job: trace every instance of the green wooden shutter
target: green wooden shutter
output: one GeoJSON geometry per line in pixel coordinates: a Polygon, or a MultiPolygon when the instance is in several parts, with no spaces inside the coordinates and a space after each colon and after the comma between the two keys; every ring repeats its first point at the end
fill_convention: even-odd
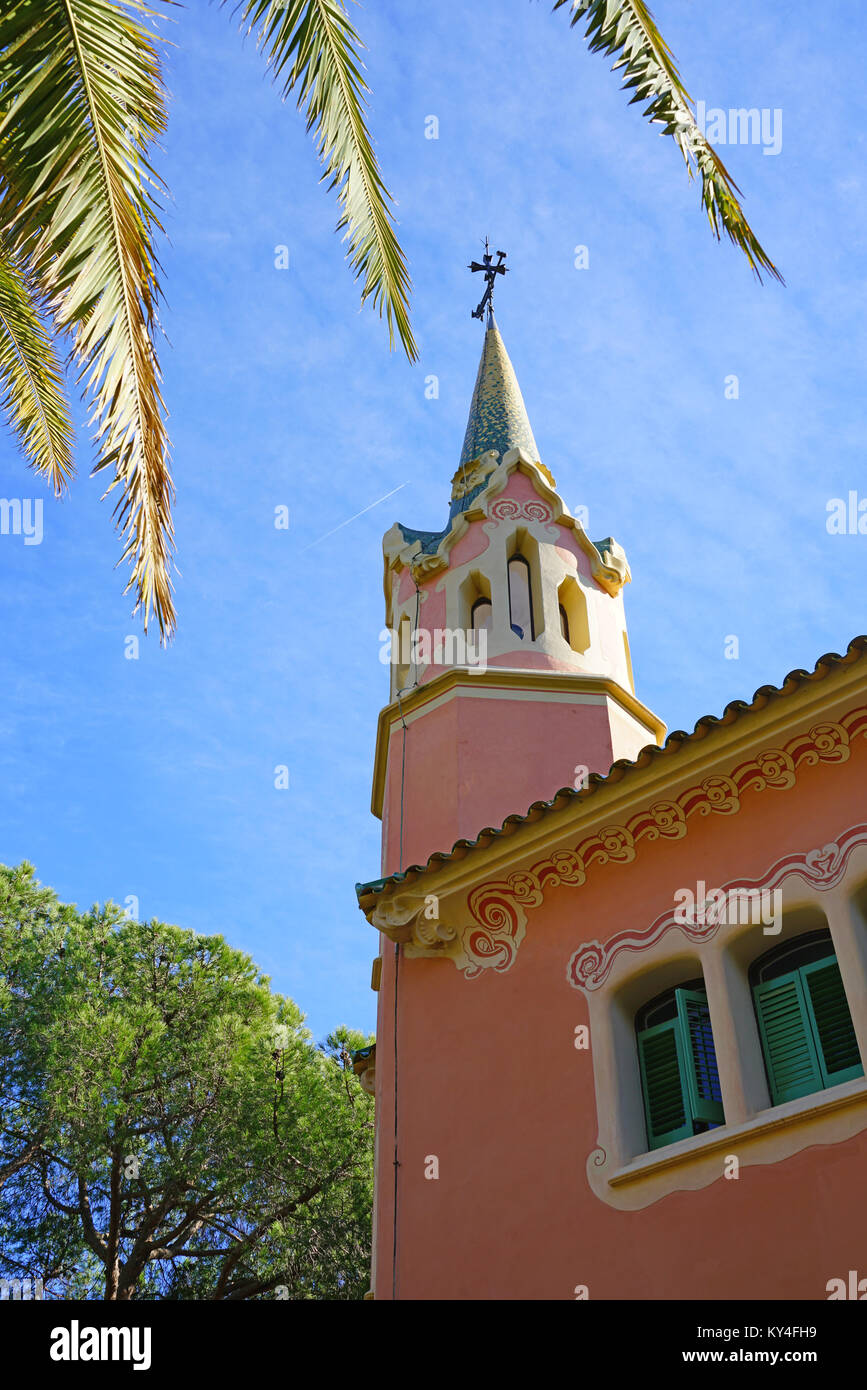
{"type": "Polygon", "coordinates": [[[835,1085],[862,1075],[864,1070],[836,956],[832,956],[800,968],[806,986],[805,996],[825,1086],[835,1085]]]}
{"type": "Polygon", "coordinates": [[[715,1125],[724,1123],[724,1112],[709,1010],[706,995],[700,992],[677,989],[676,994],[678,1016],[684,1041],[686,1081],[693,1120],[715,1125]]]}
{"type": "Polygon", "coordinates": [[[824,1084],[807,1008],[806,994],[799,970],[754,986],[754,997],[773,1105],[823,1089],[824,1084]]]}
{"type": "Polygon", "coordinates": [[[676,1018],[641,1031],[637,1038],[649,1147],[654,1149],[692,1135],[693,1127],[684,1079],[685,1072],[680,1020],[676,1018]]]}

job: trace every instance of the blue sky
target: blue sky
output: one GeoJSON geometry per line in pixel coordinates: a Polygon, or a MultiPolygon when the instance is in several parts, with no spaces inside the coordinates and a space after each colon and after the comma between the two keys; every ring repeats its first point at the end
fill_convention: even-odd
{"type": "Polygon", "coordinates": [[[138,661],[124,658],[126,636],[141,633],[115,564],[119,550],[82,428],[78,479],[62,504],[39,492],[7,434],[0,436],[0,494],[45,498],[43,543],[1,536],[0,860],[28,859],[66,901],[138,898],[140,914],[227,936],[300,1003],[317,1038],[339,1022],[372,1029],[376,1010],[368,973],[377,938],[355,906],[354,881],[377,876],[380,826],[368,811],[376,717],[387,696],[387,673],[377,658],[383,617],[381,537],[394,521],[439,530],[445,517],[483,334],[469,314],[481,291],[465,267],[486,235],[510,257],[497,311],[543,458],[570,507],[588,506],[591,536],[614,535],[626,549],[634,579],[625,597],[638,694],[673,728],[685,728],[863,632],[867,536],[827,534],[828,499],[867,494],[865,180],[867,28],[859,0],[800,11],[779,0],[731,0],[726,6],[659,0],[653,9],[693,97],[711,106],[781,110],[782,150],[768,157],[757,144],[721,149],[758,235],[786,276],[787,287],[756,285],[740,252],[714,243],[675,146],[649,128],[599,56],[537,0],[370,0],[353,14],[366,43],[372,126],[412,270],[419,365],[388,352],[384,325],[358,301],[302,118],[273,91],[251,43],[242,44],[226,12],[195,0],[178,16],[168,68],[173,114],[161,167],[173,192],[162,253],[167,304],[162,352],[177,484],[178,637],[169,649],[143,638],[138,661]],[[318,538],[395,488],[402,489],[324,542],[318,538]],[[289,790],[274,789],[275,765],[289,765],[289,790]],[[290,507],[289,531],[273,527],[278,505],[290,507]],[[589,268],[575,269],[575,246],[588,246],[589,268]],[[439,399],[425,399],[427,375],[439,377],[439,399]],[[439,139],[424,139],[427,116],[439,118],[439,139]],[[289,247],[289,270],[274,268],[279,245],[289,247]],[[728,635],[739,637],[739,659],[724,657],[728,635]],[[725,377],[735,374],[740,397],[725,399],[725,377]]]}

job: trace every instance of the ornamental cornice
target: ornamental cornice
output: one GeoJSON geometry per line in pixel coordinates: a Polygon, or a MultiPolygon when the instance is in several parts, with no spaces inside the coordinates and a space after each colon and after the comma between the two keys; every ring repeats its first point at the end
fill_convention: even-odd
{"type": "MultiPolygon", "coordinates": [[[[691,943],[702,944],[713,939],[726,922],[709,916],[706,921],[680,921],[675,910],[668,909],[644,930],[627,930],[616,933],[603,944],[598,941],[583,943],[570,958],[567,969],[567,983],[585,994],[600,989],[608,981],[616,959],[620,954],[643,952],[655,946],[670,930],[677,928],[691,943]]],[[[849,828],[834,841],[807,851],[789,853],[781,857],[763,874],[756,878],[733,879],[721,884],[718,891],[725,895],[771,893],[789,878],[797,878],[809,889],[827,892],[842,882],[853,851],[867,844],[867,824],[859,824],[849,828]]]]}
{"type": "MultiPolygon", "coordinates": [[[[555,481],[550,471],[519,447],[507,452],[498,466],[493,451],[482,455],[469,466],[471,474],[461,495],[465,495],[484,478],[488,479],[486,485],[465,511],[456,514],[434,552],[419,555],[417,542],[406,542],[399,525],[395,524],[383,539],[386,580],[390,569],[410,568],[415,582],[420,583],[449,566],[449,552],[466,532],[473,521],[506,519],[490,515],[491,504],[505,488],[511,475],[517,470],[529,478],[539,496],[551,508],[548,514],[535,516],[527,510],[525,518],[563,526],[574,531],[576,539],[590,561],[591,573],[600,586],[613,597],[632,579],[623,547],[608,537],[602,553],[590,539],[579,520],[573,517],[557,492],[555,481]]],[[[532,507],[532,504],[515,503],[520,507],[532,507]]]]}
{"type": "MultiPolygon", "coordinates": [[[[580,887],[600,868],[610,863],[629,864],[655,842],[685,838],[693,817],[738,815],[747,792],[791,791],[805,767],[839,765],[849,760],[854,740],[867,736],[867,706],[861,705],[833,720],[820,720],[775,746],[770,746],[738,763],[730,772],[710,775],[670,796],[653,799],[622,821],[601,824],[570,847],[554,849],[519,871],[466,888],[432,874],[411,876],[403,890],[381,897],[367,914],[370,921],[394,940],[404,940],[415,955],[448,956],[469,980],[491,969],[501,974],[511,968],[526,933],[528,912],[541,906],[550,892],[562,886],[580,887]],[[448,925],[441,930],[428,925],[442,914],[448,925]],[[422,926],[418,918],[427,904],[429,914],[422,926]]],[[[590,989],[601,983],[611,963],[600,943],[592,941],[575,953],[570,964],[576,987],[590,989]]],[[[831,872],[840,846],[826,846],[803,864],[807,873],[831,872]]],[[[555,838],[562,844],[562,824],[555,838]]]]}
{"type": "MultiPolygon", "coordinates": [[[[508,878],[480,885],[468,894],[468,910],[473,923],[463,931],[464,974],[471,979],[488,967],[503,972],[510,968],[526,931],[526,910],[540,906],[548,892],[562,885],[582,886],[589,873],[608,863],[626,864],[635,860],[642,842],[682,839],[688,832],[688,820],[697,815],[737,815],[747,791],[785,791],[794,788],[801,769],[821,763],[831,765],[848,761],[853,740],[867,734],[867,707],[862,706],[842,716],[839,722],[820,722],[787,741],[782,747],[770,747],[735,767],[729,775],[710,776],[669,799],[659,799],[620,824],[608,824],[568,849],[558,850],[508,878]]],[[[581,978],[591,978],[589,958],[584,959],[581,978]]]]}

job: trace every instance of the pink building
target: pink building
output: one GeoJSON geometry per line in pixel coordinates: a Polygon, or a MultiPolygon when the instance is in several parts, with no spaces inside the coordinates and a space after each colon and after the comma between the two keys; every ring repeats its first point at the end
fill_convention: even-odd
{"type": "Polygon", "coordinates": [[[373,1290],[377,1299],[824,1299],[867,1295],[867,1212],[862,1193],[867,1144],[867,638],[759,693],[664,739],[665,727],[635,693],[623,605],[628,559],[612,537],[593,541],[562,501],[538,451],[503,339],[490,314],[448,521],[438,534],[395,525],[384,538],[386,623],[394,635],[390,698],[379,719],[372,809],[382,820],[382,878],[358,886],[359,905],[380,936],[372,983],[379,991],[377,1047],[360,1065],[378,1100],[373,1290]]]}

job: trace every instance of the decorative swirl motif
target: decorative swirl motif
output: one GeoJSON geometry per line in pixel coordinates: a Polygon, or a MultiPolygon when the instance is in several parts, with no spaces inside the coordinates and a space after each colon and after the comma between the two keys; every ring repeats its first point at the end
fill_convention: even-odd
{"type": "Polygon", "coordinates": [[[591,1162],[595,1167],[603,1167],[607,1160],[607,1154],[605,1149],[600,1146],[593,1150],[588,1156],[588,1166],[591,1162]]]}
{"type": "Polygon", "coordinates": [[[424,911],[420,911],[415,920],[415,936],[421,944],[427,947],[441,949],[448,943],[457,939],[457,929],[453,926],[445,923],[437,919],[429,920],[425,918],[424,911]]]}
{"type": "MultiPolygon", "coordinates": [[[[469,896],[470,913],[482,929],[480,934],[474,929],[464,936],[465,972],[471,978],[489,963],[501,971],[509,968],[527,927],[523,908],[540,907],[546,890],[564,884],[579,886],[585,882],[589,865],[624,864],[635,859],[638,841],[681,837],[687,833],[687,818],[693,814],[737,814],[745,790],[786,790],[794,785],[798,767],[818,763],[838,764],[848,759],[853,738],[867,735],[867,707],[859,707],[842,716],[840,723],[821,723],[795,737],[782,749],[768,749],[733,770],[731,776],[714,775],[680,793],[674,801],[657,801],[623,825],[609,825],[579,843],[573,850],[559,850],[509,879],[480,886],[469,896]]],[[[596,942],[581,947],[570,962],[569,981],[579,988],[598,988],[600,970],[607,970],[603,948],[596,942]]],[[[837,872],[836,846],[827,846],[798,861],[811,882],[821,885],[824,866],[831,865],[829,872],[837,872]]],[[[696,940],[708,936],[707,928],[696,929],[696,940]]],[[[641,949],[632,935],[630,949],[641,949]]],[[[500,505],[513,505],[512,499],[501,499],[500,505]]]]}
{"type": "Polygon", "coordinates": [[[812,851],[805,858],[805,866],[813,878],[814,886],[822,886],[823,880],[828,887],[832,879],[834,879],[843,859],[843,852],[839,844],[834,843],[812,851]]]}
{"type": "Polygon", "coordinates": [[[594,861],[605,864],[611,860],[622,863],[630,862],[635,858],[634,837],[629,827],[612,825],[603,828],[589,843],[591,847],[589,854],[585,853],[585,862],[594,861]]]}
{"type": "Polygon", "coordinates": [[[813,746],[805,751],[803,759],[808,765],[821,761],[836,762],[844,762],[850,757],[849,741],[846,731],[838,724],[831,722],[817,725],[809,730],[809,737],[813,746]]]}
{"type": "Polygon", "coordinates": [[[755,761],[762,781],[759,789],[763,790],[767,787],[778,789],[787,789],[795,784],[795,765],[791,756],[785,750],[771,749],[760,753],[755,761]]]}
{"type": "Polygon", "coordinates": [[[519,503],[515,499],[509,498],[503,498],[494,502],[489,509],[489,516],[496,520],[511,520],[517,518],[521,515],[521,508],[519,503]]]}
{"type": "Polygon", "coordinates": [[[579,885],[584,882],[586,876],[581,862],[577,855],[571,851],[556,851],[547,862],[546,867],[545,882],[552,887],[561,884],[579,885]]]}
{"type": "Polygon", "coordinates": [[[686,834],[686,824],[684,811],[678,804],[668,801],[658,801],[650,806],[649,811],[653,823],[649,826],[646,832],[646,839],[655,840],[661,837],[677,839],[686,834]]]}
{"type": "Polygon", "coordinates": [[[471,894],[469,900],[470,912],[479,926],[470,930],[462,943],[468,960],[464,972],[468,978],[475,978],[484,967],[492,967],[499,971],[507,970],[512,964],[526,927],[526,916],[518,904],[513,881],[519,881],[527,905],[538,906],[543,899],[537,883],[528,875],[514,875],[510,882],[483,885],[471,894]]]}
{"type": "MultiPolygon", "coordinates": [[[[656,944],[666,932],[675,927],[697,943],[711,939],[724,923],[715,919],[691,924],[676,920],[676,910],[668,909],[645,930],[626,930],[615,934],[603,946],[597,941],[583,944],[572,954],[567,969],[567,981],[575,988],[586,993],[600,988],[608,978],[615,958],[624,951],[637,952],[656,944]]],[[[814,888],[823,891],[833,888],[842,880],[849,857],[856,847],[867,843],[867,824],[853,826],[839,837],[839,841],[804,853],[788,854],[775,863],[761,879],[733,881],[721,886],[720,891],[727,896],[734,893],[772,893],[788,876],[795,875],[814,888]]]]}
{"type": "Polygon", "coordinates": [[[481,931],[472,931],[467,942],[468,954],[475,959],[464,971],[467,978],[474,978],[480,973],[483,967],[492,967],[499,971],[507,970],[513,962],[516,947],[506,938],[497,941],[491,934],[481,931]]]}
{"type": "Polygon", "coordinates": [[[521,519],[540,522],[550,522],[553,514],[550,507],[540,500],[532,500],[522,503],[513,498],[500,498],[492,503],[488,512],[489,517],[496,521],[521,519]]]}
{"type": "Polygon", "coordinates": [[[543,897],[537,875],[530,873],[520,873],[509,876],[508,887],[515,900],[523,905],[531,907],[542,905],[543,897]]]}
{"type": "Polygon", "coordinates": [[[471,894],[469,904],[473,916],[478,923],[495,931],[510,930],[517,921],[517,913],[513,902],[507,896],[500,896],[498,890],[508,889],[506,884],[485,885],[471,894]]]}
{"type": "Polygon", "coordinates": [[[705,801],[700,807],[702,814],[707,814],[712,811],[723,814],[735,814],[740,808],[740,801],[736,784],[730,777],[722,776],[716,776],[705,779],[700,786],[705,795],[705,801]]]}
{"type": "Polygon", "coordinates": [[[595,987],[605,959],[605,950],[599,942],[595,941],[581,947],[574,954],[570,961],[569,968],[569,976],[570,982],[583,989],[591,989],[595,987]]]}

